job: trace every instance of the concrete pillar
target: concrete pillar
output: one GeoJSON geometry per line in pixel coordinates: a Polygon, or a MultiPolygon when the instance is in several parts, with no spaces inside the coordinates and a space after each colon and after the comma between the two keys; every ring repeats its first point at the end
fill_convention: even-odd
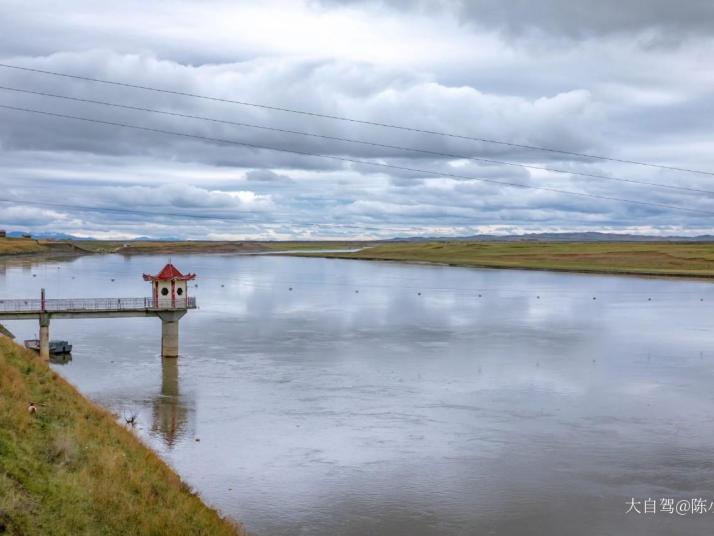
{"type": "Polygon", "coordinates": [[[39,330],[40,344],[40,358],[46,361],[49,361],[49,330],[50,318],[48,314],[44,313],[40,315],[39,322],[40,326],[39,330]]]}
{"type": "Polygon", "coordinates": [[[161,353],[162,357],[169,357],[174,358],[179,356],[179,320],[187,311],[168,311],[159,313],[162,323],[162,336],[161,353]]]}
{"type": "Polygon", "coordinates": [[[179,343],[179,324],[177,320],[166,320],[162,319],[162,357],[178,357],[179,343]]]}

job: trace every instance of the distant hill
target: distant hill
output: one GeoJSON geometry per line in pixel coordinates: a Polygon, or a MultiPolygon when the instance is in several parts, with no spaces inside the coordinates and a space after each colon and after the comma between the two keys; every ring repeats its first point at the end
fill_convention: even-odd
{"type": "Polygon", "coordinates": [[[580,242],[621,242],[625,241],[642,242],[714,242],[714,235],[700,235],[691,237],[626,234],[594,232],[565,232],[561,233],[531,233],[520,235],[503,235],[485,234],[457,237],[417,237],[395,238],[391,241],[489,241],[512,242],[545,241],[580,242]]]}
{"type": "MultiPolygon", "coordinates": [[[[8,237],[18,238],[28,234],[32,236],[33,239],[52,240],[98,240],[94,238],[78,236],[59,232],[34,232],[14,230],[6,232],[8,237]]],[[[140,236],[133,239],[127,239],[122,241],[127,242],[138,241],[157,242],[172,241],[172,242],[185,240],[178,237],[170,237],[154,238],[146,236],[140,236]]]]}
{"type": "MultiPolygon", "coordinates": [[[[564,232],[560,233],[533,233],[504,235],[488,234],[481,234],[466,236],[423,236],[401,237],[379,240],[383,242],[428,241],[492,241],[507,242],[550,241],[573,242],[621,242],[625,241],[638,242],[714,242],[714,235],[682,236],[667,236],[609,233],[596,232],[564,232]]],[[[57,240],[97,240],[90,237],[82,237],[59,232],[28,232],[15,230],[6,232],[8,237],[19,237],[29,233],[34,239],[57,240]]],[[[187,240],[180,237],[158,237],[140,236],[133,239],[116,240],[122,242],[182,242],[187,240]]]]}
{"type": "Polygon", "coordinates": [[[185,241],[185,239],[178,237],[164,237],[158,238],[146,236],[140,236],[130,240],[126,240],[126,242],[136,241],[157,242],[178,242],[185,241]]]}
{"type": "Polygon", "coordinates": [[[20,231],[14,230],[16,231],[8,231],[6,236],[11,237],[18,238],[28,234],[32,236],[33,239],[56,240],[94,240],[93,238],[85,237],[80,237],[64,233],[54,232],[34,232],[20,231]]]}

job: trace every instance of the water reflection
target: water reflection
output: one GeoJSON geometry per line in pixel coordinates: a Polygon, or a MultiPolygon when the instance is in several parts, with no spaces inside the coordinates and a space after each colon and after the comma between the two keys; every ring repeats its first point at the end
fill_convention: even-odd
{"type": "Polygon", "coordinates": [[[72,361],[72,353],[64,353],[62,354],[50,354],[49,359],[51,364],[60,365],[66,365],[72,361]]]}
{"type": "Polygon", "coordinates": [[[186,400],[181,396],[179,386],[179,360],[175,358],[161,358],[161,393],[152,400],[152,418],[151,433],[159,437],[165,446],[170,449],[174,447],[177,441],[189,433],[189,416],[192,410],[186,400]]]}
{"type": "MultiPolygon", "coordinates": [[[[629,497],[710,497],[714,486],[714,383],[713,322],[714,286],[703,282],[436,267],[315,259],[185,255],[172,259],[180,269],[198,272],[200,287],[190,287],[200,306],[181,320],[181,358],[160,360],[160,321],[148,318],[52,321],[52,335],[74,343],[73,360],[57,370],[88,396],[120,415],[139,413],[136,431],[210,503],[243,523],[256,535],[362,536],[469,536],[473,534],[598,536],[602,534],[694,535],[711,533],[711,517],[624,516],[629,497]]],[[[109,255],[83,258],[69,265],[39,265],[29,273],[10,265],[0,279],[0,297],[32,297],[44,286],[52,297],[143,296],[149,291],[140,273],[157,271],[166,260],[164,256],[123,258],[109,255]]],[[[20,340],[34,334],[36,322],[7,323],[20,340]]]]}

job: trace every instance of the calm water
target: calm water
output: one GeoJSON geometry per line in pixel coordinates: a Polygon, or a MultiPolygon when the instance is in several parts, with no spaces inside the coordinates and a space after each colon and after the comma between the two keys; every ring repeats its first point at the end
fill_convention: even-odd
{"type": "MultiPolygon", "coordinates": [[[[76,346],[70,363],[52,365],[88,396],[119,414],[138,413],[138,432],[211,504],[240,521],[256,535],[500,535],[711,534],[714,514],[625,514],[630,498],[714,499],[714,286],[704,282],[471,269],[287,257],[173,256],[178,269],[198,272],[198,309],[181,320],[181,358],[162,362],[159,356],[160,324],[158,318],[52,321],[51,337],[68,339],[76,346]]],[[[159,271],[166,257],[123,257],[111,255],[39,264],[0,264],[0,297],[36,297],[42,285],[51,297],[128,297],[149,295],[140,273],[159,271]]],[[[5,323],[20,339],[34,336],[38,328],[31,321],[5,323]]]]}

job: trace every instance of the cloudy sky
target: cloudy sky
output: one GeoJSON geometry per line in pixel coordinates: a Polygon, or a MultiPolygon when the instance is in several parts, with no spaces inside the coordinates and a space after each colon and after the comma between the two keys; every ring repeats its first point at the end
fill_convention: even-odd
{"type": "Polygon", "coordinates": [[[191,135],[195,138],[0,108],[0,228],[60,232],[104,238],[169,237],[224,239],[376,237],[589,230],[665,234],[714,233],[714,3],[708,0],[544,0],[536,4],[523,0],[246,1],[66,2],[0,0],[0,63],[248,103],[412,128],[406,130],[140,89],[0,67],[0,106],[10,106],[191,135]],[[568,155],[465,138],[477,138],[710,172],[698,173],[568,155]],[[20,92],[11,89],[111,103],[140,110],[20,92]],[[344,142],[333,138],[348,138],[382,146],[344,142]],[[217,122],[156,112],[212,118],[217,122]],[[441,136],[415,130],[437,131],[457,136],[441,136]],[[242,146],[241,142],[290,152],[242,146]],[[332,138],[293,134],[285,129],[332,138]]]}

